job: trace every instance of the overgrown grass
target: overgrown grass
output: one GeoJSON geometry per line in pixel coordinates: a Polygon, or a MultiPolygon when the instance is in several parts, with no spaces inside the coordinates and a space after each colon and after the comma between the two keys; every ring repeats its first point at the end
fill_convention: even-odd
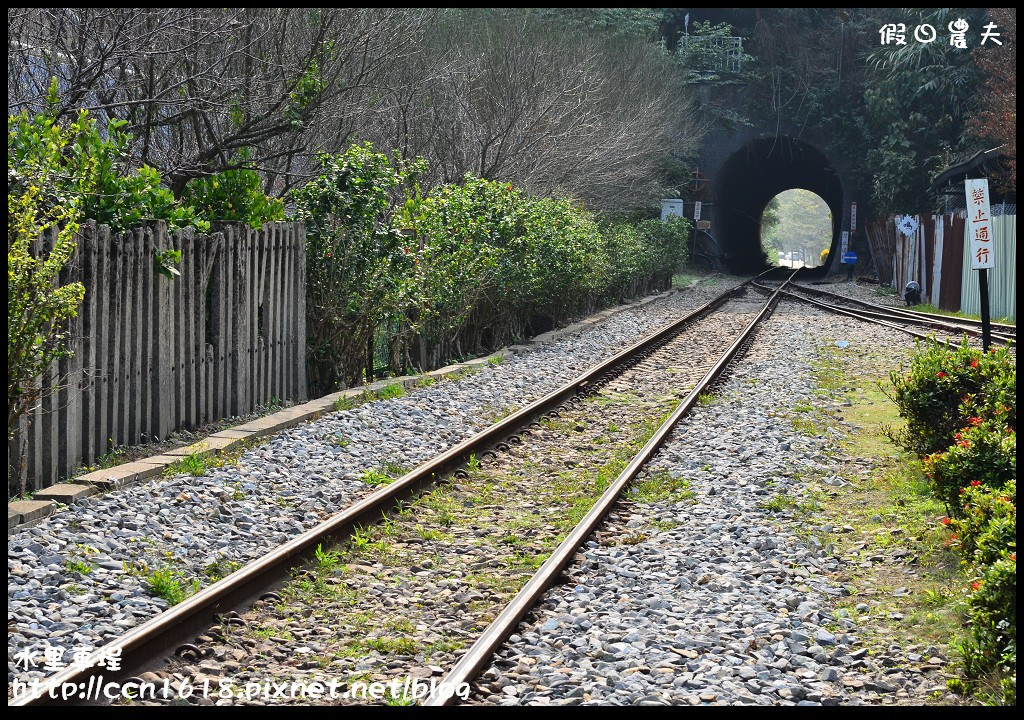
{"type": "Polygon", "coordinates": [[[171,606],[179,604],[190,595],[198,591],[198,580],[188,583],[181,572],[173,568],[163,567],[150,572],[145,581],[147,591],[153,596],[163,598],[171,606]]]}
{"type": "Polygon", "coordinates": [[[873,460],[874,470],[864,473],[848,473],[845,479],[853,486],[831,494],[823,506],[824,517],[838,526],[852,527],[854,532],[830,533],[821,538],[824,543],[834,543],[847,562],[839,579],[855,590],[841,605],[857,616],[856,606],[870,605],[857,629],[868,647],[876,642],[882,652],[893,642],[908,645],[935,644],[954,649],[963,627],[963,589],[968,581],[946,541],[946,534],[938,521],[945,513],[943,505],[932,496],[918,460],[890,442],[889,430],[901,422],[897,409],[880,388],[895,360],[883,352],[859,356],[827,346],[820,348],[816,376],[827,387],[844,387],[851,405],[842,409],[843,420],[854,427],[843,442],[847,456],[873,460]],[[909,563],[877,562],[877,558],[899,554],[909,563]]]}
{"type": "Polygon", "coordinates": [[[197,477],[205,475],[208,469],[213,466],[212,462],[213,458],[211,455],[200,452],[196,452],[185,456],[181,459],[167,466],[162,474],[169,477],[181,474],[185,474],[197,477]]]}
{"type": "MultiPolygon", "coordinates": [[[[969,319],[979,321],[981,320],[980,315],[970,314],[958,311],[952,311],[939,308],[929,304],[919,304],[908,307],[907,310],[918,312],[932,314],[947,317],[969,319]]],[[[992,322],[1003,324],[1015,325],[1015,320],[1008,317],[992,318],[992,322]]]]}
{"type": "Polygon", "coordinates": [[[375,392],[376,398],[385,400],[399,398],[405,396],[408,392],[404,385],[400,383],[389,383],[375,392]]]}

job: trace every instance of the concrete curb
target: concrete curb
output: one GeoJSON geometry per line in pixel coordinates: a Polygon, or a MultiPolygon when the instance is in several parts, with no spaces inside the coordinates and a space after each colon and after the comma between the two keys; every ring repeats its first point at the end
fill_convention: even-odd
{"type": "Polygon", "coordinates": [[[166,451],[160,454],[74,477],[70,481],[38,491],[32,499],[9,502],[8,534],[24,530],[58,509],[58,503],[66,505],[95,494],[118,488],[160,475],[171,465],[190,455],[208,456],[232,451],[248,440],[272,435],[278,432],[318,418],[333,410],[335,403],[341,398],[357,398],[395,384],[410,388],[427,379],[438,380],[482,367],[505,356],[525,353],[578,332],[629,309],[637,308],[679,293],[678,288],[666,291],[598,312],[580,321],[497,351],[487,356],[446,366],[420,375],[393,377],[327,395],[212,434],[191,445],[166,451]]]}

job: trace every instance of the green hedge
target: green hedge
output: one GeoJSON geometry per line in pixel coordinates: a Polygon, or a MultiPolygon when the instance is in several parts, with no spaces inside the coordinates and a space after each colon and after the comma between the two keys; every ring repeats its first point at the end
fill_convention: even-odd
{"type": "Polygon", "coordinates": [[[307,250],[310,369],[314,394],[361,381],[367,364],[366,343],[383,332],[395,372],[425,356],[429,365],[491,350],[598,306],[668,286],[672,273],[684,262],[689,224],[680,218],[668,223],[603,219],[568,198],[538,198],[510,184],[467,175],[461,183],[439,186],[424,194],[416,183],[424,168],[421,162],[406,165],[364,143],[337,155],[322,156],[320,176],[292,194],[296,217],[307,223],[307,250]]]}
{"type": "Polygon", "coordinates": [[[894,436],[908,449],[923,456],[923,467],[934,494],[946,504],[950,517],[942,519],[951,530],[950,544],[958,550],[970,578],[966,605],[970,629],[961,644],[966,681],[953,681],[955,689],[970,691],[984,687],[999,703],[1014,704],[1016,679],[1016,363],[1006,347],[984,353],[970,346],[966,339],[959,348],[932,341],[919,346],[906,373],[892,373],[893,397],[907,426],[894,436]],[[994,675],[999,681],[999,688],[993,692],[989,678],[994,675]]]}

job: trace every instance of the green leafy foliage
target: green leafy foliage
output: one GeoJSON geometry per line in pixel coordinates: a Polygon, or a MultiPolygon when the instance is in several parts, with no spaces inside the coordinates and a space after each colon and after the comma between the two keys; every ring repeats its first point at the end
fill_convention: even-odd
{"type": "Polygon", "coordinates": [[[367,345],[376,326],[391,318],[407,303],[413,259],[408,240],[389,224],[393,200],[403,196],[405,187],[414,181],[421,165],[392,160],[367,143],[351,147],[342,154],[320,156],[321,174],[292,194],[296,218],[305,222],[307,243],[307,358],[310,381],[314,391],[335,389],[339,384],[355,384],[361,379],[367,345]]]}
{"type": "Polygon", "coordinates": [[[906,373],[892,372],[890,378],[893,386],[891,399],[896,403],[908,424],[897,438],[905,448],[922,456],[942,451],[954,443],[954,433],[968,425],[968,418],[977,416],[983,408],[989,408],[995,414],[1005,415],[1003,422],[1015,424],[1015,360],[1005,347],[986,354],[970,346],[966,339],[961,346],[951,347],[933,340],[918,344],[918,348],[906,373]]]}
{"type": "Polygon", "coordinates": [[[951,529],[950,541],[973,579],[967,601],[968,634],[961,644],[965,677],[950,682],[959,692],[981,692],[992,700],[1006,704],[1015,704],[1016,668],[1016,505],[1015,360],[1005,348],[984,353],[970,347],[965,340],[961,347],[947,347],[934,342],[919,347],[907,375],[892,373],[895,399],[908,428],[898,437],[907,447],[924,455],[924,472],[931,480],[932,492],[946,503],[950,517],[942,519],[951,529]],[[999,685],[992,691],[993,680],[999,685]]]}
{"type": "MultiPolygon", "coordinates": [[[[873,196],[879,210],[909,212],[930,211],[932,201],[928,186],[936,173],[956,159],[982,148],[965,131],[966,116],[976,105],[974,99],[981,82],[981,74],[970,53],[953,47],[947,42],[908,42],[904,45],[879,46],[868,55],[864,96],[868,126],[877,134],[877,145],[868,152],[867,161],[874,171],[873,196]]],[[[906,9],[901,20],[910,28],[926,23],[941,30],[962,16],[973,29],[981,22],[981,10],[960,8],[906,9]]]]}
{"type": "Polygon", "coordinates": [[[977,678],[993,671],[1001,675],[1000,694],[994,699],[1008,705],[1015,705],[1016,635],[1016,557],[1014,553],[1008,553],[985,568],[980,578],[972,587],[974,591],[968,599],[968,610],[971,620],[970,637],[963,642],[961,648],[964,661],[964,667],[968,677],[977,678]]]}
{"type": "Polygon", "coordinates": [[[176,267],[177,263],[181,262],[182,254],[181,250],[168,250],[164,251],[156,251],[154,256],[157,272],[172,280],[176,276],[180,276],[180,273],[176,267]]]}
{"type": "MultiPolygon", "coordinates": [[[[130,169],[128,148],[132,137],[122,129],[127,123],[122,120],[110,120],[102,133],[87,110],[80,110],[76,118],[65,127],[48,111],[32,115],[25,112],[9,117],[8,168],[16,177],[29,168],[45,168],[48,179],[47,194],[40,199],[44,204],[56,207],[76,207],[79,217],[110,225],[115,231],[131,228],[153,219],[165,220],[171,229],[191,225],[206,230],[210,225],[197,217],[193,208],[178,203],[170,190],[162,186],[160,172],[144,165],[134,170],[130,169]]],[[[56,106],[56,83],[51,88],[50,108],[56,106]]]]}
{"type": "Polygon", "coordinates": [[[956,537],[955,545],[964,558],[966,563],[984,566],[992,564],[1007,552],[1015,552],[1016,530],[1015,526],[1016,512],[1016,482],[1014,477],[1001,488],[997,489],[985,485],[978,481],[973,481],[960,492],[958,517],[951,519],[950,526],[956,537]]]}
{"type": "MultiPolygon", "coordinates": [[[[263,223],[284,219],[284,204],[282,200],[268,197],[263,191],[261,178],[255,170],[242,168],[225,171],[189,181],[182,194],[182,202],[193,207],[198,214],[209,220],[228,222],[244,222],[254,229],[259,228],[263,223]]],[[[235,159],[239,162],[244,162],[249,158],[247,153],[235,159]]]]}
{"type": "Polygon", "coordinates": [[[958,431],[954,436],[955,443],[945,451],[932,454],[924,459],[925,474],[930,478],[934,494],[946,503],[952,516],[960,516],[963,511],[960,500],[961,491],[975,483],[990,489],[1000,489],[1015,478],[1016,467],[1015,444],[1015,431],[996,420],[974,419],[980,424],[958,431]]]}
{"type": "Polygon", "coordinates": [[[467,175],[460,184],[441,185],[424,195],[415,182],[424,169],[423,163],[399,164],[366,144],[354,146],[341,155],[322,157],[322,175],[294,194],[297,218],[307,221],[307,304],[311,377],[317,390],[326,391],[361,380],[367,344],[378,326],[388,325],[387,342],[398,351],[418,335],[435,361],[499,346],[534,329],[588,309],[601,302],[666,286],[685,256],[689,227],[687,220],[660,221],[601,220],[574,201],[563,198],[537,198],[512,185],[467,175]]]}
{"type": "Polygon", "coordinates": [[[20,129],[28,122],[25,116],[9,117],[8,190],[8,433],[9,440],[19,419],[33,408],[39,396],[38,377],[56,360],[70,355],[67,321],[76,316],[84,295],[82,283],[62,283],[61,275],[75,250],[74,236],[81,210],[78,198],[64,198],[61,187],[62,155],[81,130],[76,124],[66,130],[49,123],[45,135],[36,127],[31,138],[27,140],[20,129]],[[46,247],[34,247],[45,231],[50,239],[46,247]],[[26,144],[39,152],[24,153],[26,144]]]}

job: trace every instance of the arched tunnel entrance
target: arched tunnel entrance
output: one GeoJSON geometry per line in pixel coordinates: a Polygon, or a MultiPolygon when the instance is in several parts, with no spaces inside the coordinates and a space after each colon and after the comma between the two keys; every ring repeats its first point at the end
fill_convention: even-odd
{"type": "Polygon", "coordinates": [[[812,191],[826,202],[832,214],[833,230],[830,257],[835,258],[843,219],[844,194],[841,181],[830,161],[821,151],[806,142],[786,137],[772,137],[750,141],[726,160],[718,174],[714,195],[714,239],[718,245],[722,260],[730,271],[741,273],[762,269],[766,264],[766,256],[761,244],[760,225],[762,212],[773,197],[783,191],[796,188],[812,191]]]}

